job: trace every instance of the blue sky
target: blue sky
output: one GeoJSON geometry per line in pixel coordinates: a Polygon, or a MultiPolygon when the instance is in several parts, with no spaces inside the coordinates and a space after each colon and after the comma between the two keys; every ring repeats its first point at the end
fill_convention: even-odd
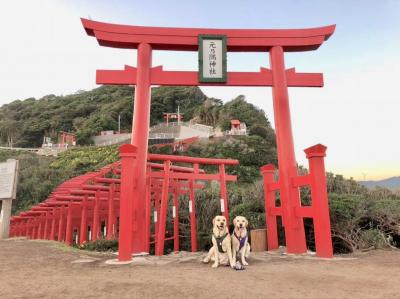
{"type": "MultiPolygon", "coordinates": [[[[314,52],[286,54],[286,67],[293,67],[302,72],[324,72],[325,88],[291,88],[290,99],[297,160],[306,165],[303,149],[320,142],[328,146],[326,165],[329,170],[359,179],[365,178],[370,179],[400,175],[400,141],[397,137],[399,128],[400,87],[400,1],[182,1],[52,1],[48,0],[26,1],[2,1],[0,13],[0,31],[2,38],[0,45],[0,104],[33,96],[37,98],[47,94],[68,94],[80,89],[90,89],[95,87],[95,69],[120,69],[125,64],[136,65],[136,51],[113,49],[99,47],[93,38],[85,35],[78,17],[90,17],[95,20],[109,22],[151,26],[227,28],[303,28],[337,24],[336,32],[321,48],[314,52]]],[[[218,97],[227,101],[240,94],[244,94],[250,102],[262,108],[273,123],[271,90],[267,88],[209,88],[201,88],[209,96],[218,97]]],[[[153,65],[163,64],[165,69],[193,70],[197,69],[197,54],[192,52],[181,53],[155,51],[153,59],[153,65]]],[[[235,53],[228,56],[228,70],[253,71],[269,65],[267,53],[235,53]]]]}

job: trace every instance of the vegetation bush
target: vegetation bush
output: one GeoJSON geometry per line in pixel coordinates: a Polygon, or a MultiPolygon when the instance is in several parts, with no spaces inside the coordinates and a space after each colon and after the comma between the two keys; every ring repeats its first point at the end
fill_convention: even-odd
{"type": "Polygon", "coordinates": [[[114,252],[118,251],[118,240],[114,239],[115,240],[99,239],[95,241],[90,241],[83,244],[78,247],[81,249],[92,251],[106,252],[110,251],[114,252]]]}
{"type": "Polygon", "coordinates": [[[330,194],[330,206],[332,233],[336,251],[341,252],[350,252],[367,249],[372,246],[376,248],[389,247],[393,246],[400,247],[400,245],[397,241],[400,234],[400,198],[395,199],[389,198],[374,199],[372,191],[364,196],[330,194]]]}
{"type": "Polygon", "coordinates": [[[41,202],[48,196],[55,187],[67,179],[73,177],[76,173],[66,169],[54,169],[50,167],[51,163],[56,159],[53,157],[49,157],[39,156],[33,153],[21,151],[8,151],[0,150],[0,163],[5,161],[8,159],[15,159],[19,160],[19,170],[17,190],[17,200],[13,201],[13,205],[12,210],[13,214],[29,209],[33,205],[41,202]]]}
{"type": "Polygon", "coordinates": [[[117,144],[112,146],[96,147],[83,147],[73,148],[67,151],[62,152],[50,165],[50,168],[60,170],[62,169],[68,171],[73,172],[77,174],[82,174],[90,171],[94,171],[99,169],[107,165],[115,162],[119,160],[119,154],[117,144]]]}

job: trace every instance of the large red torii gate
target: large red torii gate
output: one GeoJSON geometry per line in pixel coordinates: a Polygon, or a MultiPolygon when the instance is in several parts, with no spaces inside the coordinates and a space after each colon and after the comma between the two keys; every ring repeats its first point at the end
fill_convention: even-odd
{"type": "MultiPolygon", "coordinates": [[[[297,168],[294,150],[288,95],[288,87],[323,87],[323,76],[319,73],[298,73],[294,69],[285,69],[284,52],[295,52],[315,50],[334,33],[335,25],[317,28],[303,29],[212,29],[148,27],[112,24],[85,19],[81,19],[87,34],[96,38],[100,45],[115,48],[137,49],[137,67],[125,66],[124,70],[98,70],[96,74],[96,84],[119,84],[136,85],[134,108],[132,143],[136,148],[136,169],[133,179],[136,183],[132,185],[131,190],[120,190],[132,195],[133,239],[133,253],[145,251],[146,228],[137,224],[144,223],[145,201],[141,199],[146,187],[146,166],[148,146],[147,142],[150,118],[151,85],[236,86],[271,86],[273,90],[273,102],[279,166],[279,182],[275,190],[280,190],[282,206],[282,215],[284,219],[287,251],[291,253],[306,253],[303,219],[295,213],[301,208],[298,186],[292,182],[297,175],[297,168]],[[270,68],[261,68],[259,72],[228,72],[226,83],[207,83],[199,82],[197,71],[164,71],[162,66],[152,67],[152,50],[197,51],[199,47],[198,35],[226,35],[227,52],[269,52],[270,68]]],[[[321,255],[332,256],[331,244],[327,251],[321,255]]],[[[330,238],[330,225],[327,230],[330,238]]]]}

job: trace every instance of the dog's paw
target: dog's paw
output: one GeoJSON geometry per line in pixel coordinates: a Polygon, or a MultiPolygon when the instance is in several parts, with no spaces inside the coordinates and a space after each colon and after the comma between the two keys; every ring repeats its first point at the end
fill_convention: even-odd
{"type": "Polygon", "coordinates": [[[246,261],[242,261],[242,263],[244,266],[248,266],[249,265],[246,261]]]}
{"type": "Polygon", "coordinates": [[[216,264],[215,262],[212,266],[212,268],[217,268],[218,266],[217,262],[216,264]]]}
{"type": "Polygon", "coordinates": [[[205,258],[201,261],[206,264],[210,262],[208,261],[211,259],[205,258]]]}

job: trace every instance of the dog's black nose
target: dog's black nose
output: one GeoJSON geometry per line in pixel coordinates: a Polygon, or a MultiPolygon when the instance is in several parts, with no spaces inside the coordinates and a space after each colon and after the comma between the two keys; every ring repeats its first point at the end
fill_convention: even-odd
{"type": "Polygon", "coordinates": [[[243,226],[243,224],[239,224],[240,228],[244,227],[243,226]]]}

